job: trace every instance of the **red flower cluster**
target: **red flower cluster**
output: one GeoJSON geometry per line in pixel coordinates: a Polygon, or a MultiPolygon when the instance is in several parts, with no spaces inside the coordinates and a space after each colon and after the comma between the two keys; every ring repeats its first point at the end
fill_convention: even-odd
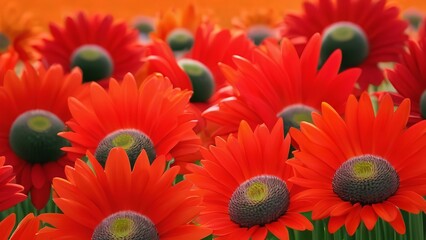
{"type": "Polygon", "coordinates": [[[0,239],[202,239],[208,237],[216,239],[300,239],[316,231],[325,234],[366,235],[365,231],[382,233],[384,222],[390,224],[384,233],[393,232],[420,239],[424,232],[412,230],[424,220],[412,219],[426,211],[426,53],[425,22],[407,30],[408,23],[400,16],[400,9],[384,0],[320,0],[304,2],[302,12],[279,16],[274,10],[245,12],[233,20],[233,28],[221,27],[213,13],[205,14],[193,4],[184,8],[164,11],[156,16],[131,16],[135,21],[118,20],[110,14],[76,12],[66,16],[63,24],[55,23],[43,27],[32,23],[28,14],[14,12],[5,22],[0,15],[0,157],[0,239]],[[406,216],[415,224],[406,227],[406,216]]]}

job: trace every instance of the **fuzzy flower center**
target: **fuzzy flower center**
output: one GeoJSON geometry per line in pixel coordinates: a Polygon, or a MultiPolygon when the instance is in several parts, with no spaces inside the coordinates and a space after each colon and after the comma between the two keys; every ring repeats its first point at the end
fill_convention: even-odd
{"type": "Polygon", "coordinates": [[[194,38],[193,34],[189,31],[183,28],[177,28],[169,33],[166,39],[166,41],[174,53],[175,52],[184,52],[189,51],[192,47],[194,43],[194,38]]]}
{"type": "Polygon", "coordinates": [[[243,227],[251,227],[257,225],[264,225],[275,221],[283,215],[284,215],[288,208],[289,204],[289,192],[286,183],[281,179],[275,176],[267,175],[261,175],[250,179],[241,184],[233,193],[228,206],[228,210],[231,220],[243,227]]]}
{"type": "Polygon", "coordinates": [[[278,113],[277,117],[279,117],[283,119],[284,125],[284,130],[285,134],[287,134],[290,128],[293,127],[299,129],[300,129],[300,125],[302,121],[308,122],[312,123],[312,118],[311,113],[316,111],[317,110],[309,106],[302,104],[295,104],[286,107],[279,113],[278,113]]]}
{"type": "Polygon", "coordinates": [[[420,98],[420,109],[421,117],[424,119],[426,119],[426,89],[422,94],[420,98]]]}
{"type": "Polygon", "coordinates": [[[0,32],[0,52],[5,52],[8,48],[10,44],[10,40],[5,34],[0,32]]]}
{"type": "Polygon", "coordinates": [[[134,240],[149,239],[155,240],[159,238],[156,228],[153,222],[147,217],[138,213],[131,211],[122,211],[113,214],[104,219],[95,229],[92,236],[91,240],[134,240]]]}
{"type": "Polygon", "coordinates": [[[334,51],[338,49],[342,50],[342,61],[340,70],[342,70],[360,65],[367,57],[369,53],[369,45],[368,41],[367,36],[361,27],[353,23],[349,22],[338,22],[333,24],[324,30],[323,37],[320,59],[322,65],[334,51]]]}
{"type": "Polygon", "coordinates": [[[255,45],[260,45],[263,41],[265,39],[269,37],[275,37],[275,33],[273,29],[266,25],[262,25],[261,24],[257,25],[254,25],[247,29],[247,37],[255,43],[255,45]]]}
{"type": "Polygon", "coordinates": [[[361,203],[362,205],[366,205],[383,202],[395,193],[399,186],[399,177],[396,171],[388,161],[380,157],[371,155],[362,155],[350,159],[343,163],[335,173],[332,183],[334,192],[343,200],[353,203],[361,203]]]}
{"type": "Polygon", "coordinates": [[[24,160],[30,163],[45,163],[58,160],[64,153],[61,148],[65,146],[69,146],[69,142],[65,139],[57,135],[60,132],[65,130],[65,124],[54,114],[48,111],[42,110],[30,110],[19,115],[12,124],[9,135],[9,142],[12,149],[15,154],[24,160]]]}
{"type": "Polygon", "coordinates": [[[144,35],[147,36],[152,32],[154,31],[154,26],[153,22],[147,19],[139,19],[139,20],[135,22],[134,27],[136,29],[140,32],[139,33],[144,35]]]}
{"type": "Polygon", "coordinates": [[[112,76],[113,70],[113,61],[109,53],[102,47],[98,45],[92,44],[86,44],[76,49],[71,56],[71,68],[78,67],[82,70],[83,76],[83,81],[85,82],[101,80],[112,76]]]}
{"type": "Polygon", "coordinates": [[[121,129],[111,133],[104,138],[98,145],[95,151],[95,156],[102,166],[105,166],[106,161],[109,153],[112,148],[117,147],[123,148],[126,152],[129,158],[130,163],[133,169],[134,163],[144,148],[151,163],[155,160],[156,154],[153,142],[147,135],[140,131],[135,129],[121,129]]]}
{"type": "Polygon", "coordinates": [[[207,102],[214,92],[215,84],[214,80],[213,75],[210,71],[207,66],[200,62],[192,59],[182,59],[178,61],[178,64],[184,71],[187,74],[191,81],[192,86],[193,94],[190,100],[192,102],[207,102]]]}
{"type": "Polygon", "coordinates": [[[407,21],[412,29],[418,30],[423,20],[423,14],[419,12],[415,11],[406,11],[403,15],[403,19],[407,21]]]}

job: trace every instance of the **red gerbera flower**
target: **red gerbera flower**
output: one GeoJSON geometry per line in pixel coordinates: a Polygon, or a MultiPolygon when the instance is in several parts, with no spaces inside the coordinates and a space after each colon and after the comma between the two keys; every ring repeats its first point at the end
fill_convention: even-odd
{"type": "Polygon", "coordinates": [[[150,166],[151,161],[143,151],[136,161],[132,172],[127,153],[121,148],[113,148],[110,153],[104,170],[92,154],[87,152],[89,160],[93,167],[89,167],[84,161],[77,160],[74,168],[70,167],[66,169],[67,179],[56,178],[53,182],[53,187],[58,195],[53,199],[64,214],[57,214],[51,213],[39,215],[41,219],[55,227],[42,229],[39,234],[40,239],[77,239],[81,240],[92,239],[146,239],[182,239],[202,239],[210,234],[211,230],[191,224],[200,211],[201,198],[189,182],[185,180],[173,185],[174,180],[179,171],[179,167],[173,167],[164,172],[166,165],[164,156],[157,157],[150,166]]]}
{"type": "Polygon", "coordinates": [[[35,207],[39,209],[43,208],[50,196],[51,178],[58,176],[64,176],[63,170],[65,165],[72,164],[72,160],[68,158],[60,148],[68,144],[66,140],[56,135],[65,129],[64,122],[70,118],[70,113],[67,107],[67,99],[71,96],[75,96],[79,93],[81,84],[81,73],[75,69],[68,75],[64,75],[62,68],[57,65],[51,67],[47,70],[41,69],[37,72],[31,65],[27,64],[20,80],[14,72],[10,71],[6,74],[3,85],[0,89],[0,155],[6,156],[6,163],[12,165],[16,174],[17,183],[23,185],[26,192],[31,191],[31,200],[35,207]]]}
{"type": "Polygon", "coordinates": [[[290,137],[283,138],[283,122],[280,119],[270,132],[265,125],[258,126],[253,132],[247,123],[243,121],[240,126],[237,137],[231,135],[227,140],[216,138],[216,145],[202,151],[203,157],[202,163],[203,167],[192,167],[193,174],[189,174],[185,177],[193,182],[203,193],[203,209],[199,218],[201,225],[212,229],[216,239],[266,239],[268,231],[280,239],[289,239],[287,227],[302,231],[314,229],[311,222],[298,212],[306,210],[306,202],[299,199],[294,202],[292,188],[292,184],[287,182],[288,178],[293,176],[291,167],[286,164],[290,143],[290,137]]]}
{"type": "Polygon", "coordinates": [[[0,157],[0,189],[1,193],[0,200],[0,212],[7,209],[26,199],[26,195],[21,192],[25,189],[21,186],[12,182],[15,180],[15,176],[13,172],[13,167],[9,165],[4,165],[5,161],[5,157],[0,157]]]}
{"type": "Polygon", "coordinates": [[[121,147],[125,148],[133,164],[142,149],[146,150],[151,160],[157,155],[167,155],[168,160],[174,157],[174,163],[183,166],[199,159],[200,140],[193,130],[196,123],[193,115],[185,110],[187,106],[191,93],[172,88],[170,81],[160,75],[152,75],[138,87],[132,75],[127,74],[120,85],[114,78],[110,82],[108,92],[96,83],[90,85],[89,101],[82,102],[74,98],[70,98],[69,105],[73,118],[67,123],[72,130],[59,134],[71,142],[72,146],[63,148],[63,150],[76,154],[76,157],[82,157],[88,149],[104,164],[109,151],[113,147],[121,147]]]}
{"type": "Polygon", "coordinates": [[[252,50],[254,46],[243,34],[234,35],[228,30],[216,30],[212,24],[203,25],[198,28],[192,49],[184,55],[176,58],[168,45],[163,41],[155,40],[149,48],[148,52],[148,56],[145,60],[145,65],[140,71],[137,78],[142,79],[147,75],[154,72],[158,72],[169,78],[174,87],[178,87],[184,89],[192,90],[193,94],[191,101],[194,105],[193,111],[198,115],[199,124],[198,129],[202,128],[203,124],[203,120],[201,117],[201,112],[214,103],[225,96],[233,94],[225,88],[226,84],[224,75],[220,70],[218,65],[219,61],[233,66],[232,55],[238,55],[250,58],[252,50]]]}
{"type": "Polygon", "coordinates": [[[237,29],[244,31],[249,38],[257,45],[259,45],[267,38],[278,39],[278,27],[281,20],[281,14],[278,14],[278,12],[271,8],[269,9],[264,9],[256,9],[250,12],[244,10],[239,16],[232,19],[232,25],[237,29]]]}
{"type": "Polygon", "coordinates": [[[19,224],[12,234],[12,229],[14,228],[16,217],[15,213],[13,213],[0,222],[0,240],[36,240],[36,235],[39,229],[40,225],[40,220],[31,213],[24,217],[19,224]]]}
{"type": "Polygon", "coordinates": [[[237,132],[240,121],[245,120],[253,127],[264,122],[268,127],[272,127],[280,117],[284,118],[286,128],[299,126],[300,121],[309,121],[311,111],[319,111],[321,103],[324,101],[329,103],[339,111],[343,111],[346,99],[351,92],[360,73],[360,69],[350,69],[338,74],[341,60],[341,52],[337,50],[319,70],[318,63],[321,42],[320,35],[316,34],[311,38],[300,58],[295,48],[287,39],[282,40],[281,48],[277,43],[265,42],[265,51],[258,49],[254,51],[253,61],[238,57],[233,58],[238,69],[233,69],[228,66],[223,66],[223,70],[227,77],[229,82],[234,86],[237,96],[225,99],[215,106],[205,111],[204,117],[216,125],[209,130],[214,135],[224,135],[237,132]]]}
{"type": "Polygon", "coordinates": [[[406,129],[406,125],[410,110],[410,104],[408,99],[404,100],[396,111],[390,96],[385,96],[379,105],[379,109],[376,116],[368,93],[363,93],[358,102],[354,96],[350,96],[348,100],[344,119],[327,103],[322,104],[322,115],[314,113],[313,118],[314,124],[302,123],[301,130],[294,129],[290,130],[291,135],[298,143],[300,150],[294,152],[295,160],[290,161],[296,172],[296,176],[290,181],[307,189],[294,197],[313,201],[311,207],[313,219],[321,219],[329,217],[328,230],[333,234],[344,224],[349,235],[353,235],[362,221],[368,230],[373,229],[379,217],[390,224],[399,234],[404,234],[406,229],[400,210],[418,214],[421,210],[426,211],[426,202],[423,197],[426,193],[426,166],[424,162],[426,154],[426,120],[406,129]]]}
{"type": "Polygon", "coordinates": [[[51,38],[45,39],[43,45],[38,46],[38,49],[43,56],[42,60],[45,65],[49,66],[56,63],[60,64],[66,72],[77,66],[81,68],[83,73],[83,81],[101,80],[111,77],[122,79],[127,72],[135,73],[141,65],[144,50],[143,46],[139,43],[138,32],[134,29],[130,29],[125,22],[116,22],[111,15],[94,15],[88,16],[81,11],[74,17],[67,17],[65,20],[65,26],[61,27],[55,24],[50,25],[51,38]]]}
{"type": "Polygon", "coordinates": [[[39,40],[41,28],[37,20],[33,18],[32,14],[30,12],[26,11],[24,7],[18,6],[17,1],[7,1],[2,3],[2,7],[0,10],[0,55],[12,50],[16,52],[18,56],[18,58],[24,61],[34,60],[39,58],[39,56],[36,52],[33,46],[39,40]]]}
{"type": "Polygon", "coordinates": [[[304,13],[298,15],[294,14],[286,15],[282,35],[293,39],[308,38],[317,32],[322,33],[323,38],[323,42],[321,54],[321,63],[325,61],[334,50],[340,48],[343,53],[342,69],[353,67],[360,67],[363,71],[358,83],[361,90],[366,89],[369,84],[379,85],[384,78],[383,74],[378,65],[379,62],[394,62],[399,60],[399,55],[403,52],[405,41],[409,38],[404,32],[407,26],[406,22],[399,18],[399,8],[386,5],[386,0],[340,0],[336,1],[328,0],[319,0],[315,3],[305,1],[304,6],[304,13]]]}
{"type": "Polygon", "coordinates": [[[426,39],[422,40],[420,45],[413,41],[409,41],[409,52],[404,53],[401,63],[396,65],[393,70],[387,70],[387,75],[390,81],[400,95],[393,94],[394,99],[399,103],[405,98],[410,98],[411,102],[411,115],[409,121],[410,125],[423,119],[426,119],[426,43],[426,39]]]}
{"type": "Polygon", "coordinates": [[[177,32],[182,31],[189,33],[193,37],[197,29],[200,25],[209,21],[207,15],[200,13],[199,8],[198,10],[194,4],[189,4],[182,8],[172,8],[159,13],[155,23],[155,28],[152,34],[154,38],[158,38],[167,41],[168,37],[169,39],[175,30],[177,32]]]}

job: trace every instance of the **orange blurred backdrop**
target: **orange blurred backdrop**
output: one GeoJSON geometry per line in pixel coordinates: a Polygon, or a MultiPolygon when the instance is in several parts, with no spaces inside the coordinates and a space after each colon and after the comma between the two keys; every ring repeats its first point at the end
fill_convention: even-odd
{"type": "MultiPolygon", "coordinates": [[[[139,15],[146,15],[153,16],[159,11],[175,7],[184,6],[189,3],[195,3],[199,8],[201,12],[211,12],[222,26],[229,26],[231,18],[241,13],[242,9],[249,11],[261,8],[272,8],[279,13],[286,13],[290,11],[296,11],[301,8],[302,0],[266,0],[262,1],[258,0],[186,0],[182,1],[170,0],[0,0],[0,7],[7,2],[15,2],[25,11],[24,9],[30,10],[42,24],[47,24],[48,21],[61,21],[64,16],[73,12],[79,8],[88,12],[93,12],[110,13],[118,18],[127,19],[139,15]]],[[[399,6],[404,10],[410,8],[416,8],[426,13],[426,0],[390,0],[390,4],[395,4],[399,6]]]]}

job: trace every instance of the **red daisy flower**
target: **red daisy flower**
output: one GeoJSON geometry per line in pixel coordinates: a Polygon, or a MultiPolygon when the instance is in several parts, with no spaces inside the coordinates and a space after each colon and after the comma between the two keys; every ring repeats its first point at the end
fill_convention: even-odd
{"type": "Polygon", "coordinates": [[[74,98],[70,98],[69,105],[73,118],[67,124],[73,130],[59,134],[71,142],[72,146],[63,148],[63,150],[78,155],[74,157],[82,157],[89,149],[103,165],[109,152],[112,147],[121,147],[125,148],[133,164],[142,149],[146,150],[151,160],[157,155],[167,155],[168,160],[174,157],[174,164],[185,166],[199,159],[200,140],[193,130],[196,123],[193,115],[185,110],[191,95],[190,91],[182,91],[178,89],[173,89],[169,80],[159,75],[152,75],[138,87],[132,75],[127,74],[120,85],[116,80],[111,79],[108,92],[95,82],[90,85],[89,101],[82,102],[74,98]]]}
{"type": "Polygon", "coordinates": [[[294,201],[293,197],[292,184],[287,182],[288,178],[292,176],[292,169],[286,163],[290,142],[290,137],[283,138],[283,122],[280,119],[270,132],[264,124],[257,127],[253,132],[247,123],[243,121],[240,126],[237,137],[231,135],[227,140],[216,138],[216,145],[202,151],[203,158],[201,162],[204,167],[192,167],[193,174],[186,175],[186,179],[192,181],[200,190],[203,194],[203,210],[200,215],[199,220],[201,225],[212,229],[216,239],[266,239],[268,231],[280,239],[289,239],[287,227],[301,231],[314,229],[311,222],[298,212],[306,210],[306,201],[300,200],[294,201]]]}
{"type": "Polygon", "coordinates": [[[296,172],[296,176],[290,181],[307,189],[294,196],[298,199],[305,199],[314,202],[310,205],[313,219],[321,219],[329,217],[328,228],[329,232],[334,233],[344,224],[349,235],[353,235],[362,221],[368,230],[373,229],[379,217],[390,224],[398,234],[404,234],[406,229],[400,209],[417,215],[421,210],[426,211],[426,201],[423,197],[426,193],[426,166],[423,161],[426,154],[426,120],[406,129],[406,125],[410,110],[410,104],[408,99],[404,100],[395,112],[391,96],[385,96],[379,105],[379,109],[376,116],[370,98],[367,93],[362,93],[359,103],[353,95],[348,98],[344,120],[327,102],[322,104],[322,115],[314,113],[313,118],[314,124],[302,123],[301,130],[294,129],[290,130],[291,136],[298,142],[300,150],[294,152],[295,160],[290,161],[296,172]]]}
{"type": "Polygon", "coordinates": [[[152,33],[152,37],[171,43],[175,37],[180,38],[181,39],[177,41],[193,39],[198,27],[203,24],[209,22],[209,18],[204,14],[200,13],[199,9],[193,4],[189,4],[184,7],[180,8],[172,8],[159,13],[159,15],[156,20],[154,30],[152,33]]]}
{"type": "Polygon", "coordinates": [[[137,78],[142,80],[149,74],[155,72],[159,72],[170,79],[174,87],[178,87],[184,89],[193,90],[193,95],[190,100],[194,105],[193,112],[198,115],[199,125],[197,129],[202,129],[204,125],[201,112],[225,96],[228,96],[232,94],[226,87],[225,78],[218,65],[219,61],[233,66],[232,55],[238,55],[250,58],[252,50],[254,46],[243,34],[234,35],[228,30],[221,30],[215,29],[213,25],[206,24],[199,27],[197,31],[192,50],[179,57],[175,57],[172,51],[166,43],[158,40],[153,42],[148,51],[149,55],[145,60],[145,64],[139,72],[137,78]]]}
{"type": "Polygon", "coordinates": [[[19,58],[24,61],[34,60],[40,57],[36,52],[33,46],[39,40],[41,29],[37,20],[33,18],[32,14],[27,11],[26,12],[24,7],[18,6],[17,1],[7,1],[2,3],[2,7],[0,10],[0,55],[12,50],[16,51],[19,58]]]}
{"type": "Polygon", "coordinates": [[[0,200],[0,212],[7,209],[26,199],[27,196],[21,192],[25,189],[21,186],[12,182],[15,180],[15,176],[13,172],[13,167],[9,165],[4,165],[5,161],[5,157],[0,157],[0,189],[1,193],[0,200]]]}
{"type": "Polygon", "coordinates": [[[55,228],[43,228],[39,234],[40,239],[111,239],[160,239],[164,240],[176,239],[202,239],[210,234],[211,230],[195,225],[191,223],[201,210],[201,198],[190,183],[185,180],[173,185],[174,180],[179,171],[179,167],[173,167],[164,172],[166,165],[164,156],[157,157],[150,166],[151,161],[144,152],[138,157],[132,171],[127,154],[122,148],[113,148],[110,153],[104,170],[92,154],[88,152],[88,158],[93,167],[89,167],[84,161],[77,160],[74,168],[70,167],[66,169],[67,179],[56,178],[53,182],[53,187],[58,195],[53,199],[64,214],[51,213],[39,215],[40,219],[52,225],[55,228]]]}
{"type": "Polygon", "coordinates": [[[44,39],[44,44],[37,46],[38,49],[43,56],[42,60],[45,65],[49,66],[56,63],[60,64],[66,72],[77,66],[81,68],[83,73],[83,81],[89,81],[107,79],[111,77],[122,79],[127,72],[135,73],[141,65],[144,50],[143,46],[139,43],[138,33],[135,29],[130,29],[125,22],[116,22],[111,15],[94,15],[88,16],[81,11],[74,17],[67,17],[65,20],[65,26],[61,27],[55,24],[50,24],[50,32],[52,36],[48,39],[44,39]]]}
{"type": "Polygon", "coordinates": [[[399,103],[405,98],[410,98],[411,102],[411,114],[409,122],[410,125],[423,119],[426,119],[426,43],[426,39],[422,40],[420,45],[413,41],[409,41],[409,52],[404,53],[401,63],[397,64],[393,70],[387,70],[386,73],[390,81],[399,94],[400,95],[392,94],[392,95],[397,103],[399,103]]]}
{"type": "Polygon", "coordinates": [[[12,231],[15,225],[16,217],[15,213],[13,213],[0,222],[0,240],[36,240],[36,235],[39,229],[40,225],[40,220],[31,213],[24,217],[13,232],[12,231]]]}
{"type": "Polygon", "coordinates": [[[282,17],[275,10],[271,8],[272,9],[256,9],[250,12],[244,10],[239,16],[232,19],[232,25],[237,29],[244,31],[249,38],[257,45],[259,45],[267,38],[278,39],[278,27],[282,17]]]}
{"type": "Polygon", "coordinates": [[[339,111],[343,111],[345,102],[351,92],[360,73],[360,69],[350,69],[338,74],[341,60],[341,52],[337,51],[323,64],[322,68],[317,69],[321,42],[320,35],[316,34],[311,38],[300,58],[295,48],[287,39],[282,40],[281,49],[278,44],[267,41],[264,45],[265,51],[258,49],[254,51],[253,61],[238,57],[233,58],[238,69],[233,69],[228,66],[223,66],[223,70],[230,83],[234,86],[237,96],[225,99],[215,106],[205,111],[203,116],[212,124],[208,124],[212,135],[224,135],[237,132],[240,121],[245,119],[252,127],[264,123],[271,128],[280,117],[284,118],[286,131],[290,127],[298,127],[301,120],[309,121],[311,111],[319,111],[321,103],[324,101],[329,103],[339,111]]]}
{"type": "Polygon", "coordinates": [[[70,118],[70,113],[67,107],[67,99],[71,96],[75,96],[79,93],[81,85],[81,73],[77,70],[73,70],[69,75],[65,75],[61,67],[57,65],[51,67],[47,70],[41,69],[37,72],[31,65],[27,64],[20,79],[12,70],[7,73],[0,91],[0,155],[6,156],[6,163],[12,165],[16,174],[17,183],[23,185],[26,192],[31,191],[31,200],[35,207],[39,209],[43,208],[50,196],[51,181],[53,177],[64,176],[63,167],[74,162],[59,149],[69,143],[56,134],[65,129],[64,122],[70,118]]]}
{"type": "Polygon", "coordinates": [[[285,17],[282,35],[292,39],[308,38],[317,32],[322,33],[323,39],[321,54],[321,63],[323,63],[335,49],[341,49],[343,57],[341,69],[353,67],[360,67],[363,71],[358,83],[361,90],[366,89],[369,84],[379,85],[384,78],[383,74],[377,63],[382,62],[395,62],[399,60],[399,55],[403,52],[405,41],[409,38],[404,32],[407,27],[407,23],[403,20],[399,18],[399,8],[386,5],[386,0],[340,0],[335,2],[331,0],[320,0],[316,3],[304,1],[304,13],[298,15],[294,14],[290,14],[285,17]]]}

